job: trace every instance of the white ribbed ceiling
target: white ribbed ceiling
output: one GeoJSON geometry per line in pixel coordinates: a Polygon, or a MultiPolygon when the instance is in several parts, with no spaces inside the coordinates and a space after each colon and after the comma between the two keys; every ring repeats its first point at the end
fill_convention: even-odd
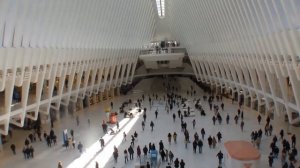
{"type": "Polygon", "coordinates": [[[225,52],[223,50],[227,50],[227,52],[241,52],[239,48],[243,48],[248,47],[249,52],[256,53],[257,49],[249,47],[249,44],[244,44],[245,41],[255,38],[270,37],[277,33],[292,31],[299,31],[300,25],[299,19],[300,17],[300,0],[166,0],[166,15],[164,23],[169,26],[172,36],[188,49],[189,55],[199,55],[202,53],[212,53],[225,52]]]}
{"type": "MultiPolygon", "coordinates": [[[[299,15],[300,1],[294,0],[256,0],[252,1],[236,0],[165,0],[165,18],[159,19],[156,4],[156,0],[0,0],[0,43],[2,47],[65,48],[131,48],[138,49],[145,44],[153,40],[173,39],[178,41],[187,48],[190,55],[199,55],[199,53],[208,52],[220,47],[225,42],[235,41],[240,44],[239,40],[246,38],[256,37],[288,29],[299,29],[299,15]],[[259,21],[265,16],[265,21],[259,21]]],[[[232,51],[232,47],[228,45],[228,50],[232,51]]]]}
{"type": "Polygon", "coordinates": [[[4,47],[63,48],[140,48],[145,43],[149,42],[153,37],[155,26],[155,21],[158,17],[153,1],[149,0],[0,0],[0,44],[4,47]]]}

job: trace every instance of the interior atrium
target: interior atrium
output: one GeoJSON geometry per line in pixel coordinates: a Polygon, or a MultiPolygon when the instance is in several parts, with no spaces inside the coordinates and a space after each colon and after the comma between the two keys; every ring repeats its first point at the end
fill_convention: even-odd
{"type": "Polygon", "coordinates": [[[162,152],[172,151],[175,159],[183,160],[186,168],[211,168],[215,167],[238,168],[296,167],[300,166],[297,151],[300,145],[300,0],[295,0],[0,0],[0,167],[85,168],[89,167],[117,168],[134,167],[139,168],[158,167],[176,167],[176,163],[164,158],[162,152]],[[193,152],[195,133],[200,134],[202,127],[206,132],[203,142],[203,153],[193,152]],[[206,143],[209,136],[215,137],[220,132],[223,138],[212,147],[206,143]],[[125,151],[130,145],[134,150],[134,158],[124,163],[125,151]],[[144,155],[142,149],[150,143],[154,143],[156,147],[144,155]],[[264,134],[257,139],[253,138],[259,129],[264,134]],[[178,134],[178,143],[173,143],[173,132],[178,134]],[[137,146],[141,148],[142,156],[138,157],[137,146]],[[104,139],[105,147],[100,146],[99,139],[104,139]],[[172,133],[172,143],[168,141],[168,133],[172,133]],[[219,150],[224,154],[219,163],[219,150]],[[150,121],[154,121],[154,131],[150,126],[150,121]],[[135,133],[139,134],[132,140],[131,136],[135,133]],[[182,128],[185,122],[188,128],[182,128]],[[147,121],[143,118],[147,113],[147,121]],[[186,139],[189,131],[190,139],[186,139]],[[127,140],[123,140],[125,132],[127,140]],[[163,140],[164,148],[160,147],[163,140]],[[108,133],[104,126],[108,127],[108,133]]]}

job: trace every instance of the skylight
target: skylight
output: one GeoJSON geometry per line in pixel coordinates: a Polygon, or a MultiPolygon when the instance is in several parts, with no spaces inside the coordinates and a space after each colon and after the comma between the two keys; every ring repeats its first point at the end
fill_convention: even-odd
{"type": "Polygon", "coordinates": [[[158,11],[158,15],[160,18],[164,18],[165,16],[165,0],[156,0],[157,9],[158,11]]]}

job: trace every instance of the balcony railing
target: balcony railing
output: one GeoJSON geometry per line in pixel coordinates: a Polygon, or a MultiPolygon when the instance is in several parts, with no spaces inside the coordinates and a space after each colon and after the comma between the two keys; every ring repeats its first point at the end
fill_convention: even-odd
{"type": "Polygon", "coordinates": [[[140,55],[155,55],[164,54],[179,53],[186,53],[186,49],[185,48],[177,47],[168,47],[170,48],[166,48],[154,49],[155,48],[148,49],[144,49],[140,51],[140,55]]]}

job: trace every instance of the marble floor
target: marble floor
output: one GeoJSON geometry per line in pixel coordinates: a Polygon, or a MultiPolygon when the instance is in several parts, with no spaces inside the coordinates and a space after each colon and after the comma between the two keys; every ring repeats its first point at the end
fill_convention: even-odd
{"type": "MultiPolygon", "coordinates": [[[[74,168],[95,167],[95,162],[99,162],[99,167],[112,168],[132,168],[140,161],[136,155],[136,148],[138,145],[142,148],[152,142],[158,149],[158,142],[162,140],[166,149],[171,150],[174,154],[176,158],[183,159],[186,164],[186,168],[215,168],[219,165],[216,155],[220,150],[225,153],[223,143],[229,140],[245,140],[250,141],[250,134],[252,130],[264,129],[265,120],[259,126],[256,119],[258,113],[248,108],[243,108],[244,112],[245,128],[243,132],[240,129],[239,125],[235,125],[233,121],[234,116],[238,108],[236,103],[232,105],[230,100],[223,100],[225,104],[225,109],[221,113],[224,120],[228,112],[231,118],[229,126],[225,123],[213,125],[212,120],[213,112],[209,110],[208,102],[202,102],[202,105],[205,110],[207,115],[203,118],[197,110],[195,117],[190,117],[184,118],[192,140],[196,131],[200,136],[200,129],[204,128],[206,132],[206,136],[202,154],[194,154],[191,142],[185,149],[184,140],[184,136],[181,130],[180,120],[177,117],[175,123],[173,122],[172,113],[177,113],[177,108],[173,109],[169,114],[165,111],[165,104],[161,101],[155,101],[150,110],[148,99],[148,94],[154,92],[158,94],[161,99],[165,92],[162,84],[164,80],[157,78],[152,78],[141,81],[128,95],[117,97],[111,100],[106,101],[77,112],[73,115],[70,114],[54,123],[54,130],[58,138],[58,144],[50,148],[47,146],[45,141],[31,143],[35,150],[35,158],[28,160],[24,160],[22,150],[25,138],[31,132],[23,130],[13,130],[13,135],[9,142],[3,145],[3,150],[0,154],[0,168],[7,168],[11,167],[16,168],[50,168],[57,167],[57,162],[62,161],[63,167],[74,168]],[[123,101],[130,99],[135,100],[141,97],[144,93],[146,98],[143,106],[148,109],[146,126],[144,132],[141,127],[142,115],[136,115],[133,119],[123,118],[123,114],[118,116],[121,131],[114,135],[104,135],[101,125],[102,121],[106,118],[104,111],[105,107],[109,106],[112,100],[114,105],[113,111],[117,110],[123,101]],[[84,146],[85,151],[81,156],[77,149],[65,149],[62,145],[62,131],[65,129],[73,129],[76,142],[81,142],[84,146]],[[130,137],[135,131],[139,134],[135,144],[135,153],[134,160],[124,163],[124,158],[123,151],[129,147],[130,143],[130,137]],[[210,135],[215,136],[220,131],[223,137],[221,144],[220,142],[215,149],[209,149],[206,138],[210,135]],[[172,143],[169,145],[167,141],[167,134],[170,132],[177,132],[178,136],[177,144],[172,143]],[[113,146],[117,146],[119,153],[118,163],[115,163],[112,156],[113,150],[113,146]],[[16,144],[17,150],[17,154],[13,155],[10,149],[10,143],[16,144]],[[99,141],[102,136],[105,139],[106,145],[102,150],[99,141]],[[149,124],[151,120],[155,123],[154,130],[152,133],[149,124]],[[194,130],[192,127],[192,120],[196,119],[196,126],[194,130]],[[123,141],[123,132],[127,133],[127,141],[123,141]],[[79,116],[80,124],[76,126],[76,116],[79,116]],[[158,110],[158,117],[156,120],[154,110],[158,110]],[[87,125],[90,118],[91,126],[87,125]]],[[[191,80],[183,78],[177,78],[175,86],[179,88],[179,92],[185,97],[192,101],[195,98],[202,98],[204,93],[191,80]],[[197,96],[193,97],[187,96],[186,91],[192,84],[197,91],[197,96]]],[[[298,135],[297,148],[299,150],[300,128],[289,126],[284,122],[282,113],[281,115],[270,122],[274,127],[273,134],[278,134],[280,129],[288,130],[298,135]]],[[[263,136],[260,150],[261,154],[261,162],[259,167],[264,168],[268,168],[268,155],[270,151],[269,145],[272,139],[271,137],[263,136]]],[[[276,159],[273,167],[277,168],[281,167],[280,160],[276,159]]],[[[43,130],[49,132],[50,128],[50,124],[43,124],[43,130]]],[[[163,162],[160,167],[166,167],[166,163],[163,162]]],[[[221,101],[213,103],[220,105],[221,101]]],[[[109,126],[115,129],[115,124],[109,126]]],[[[281,151],[282,146],[278,145],[281,151]]],[[[223,167],[226,167],[223,162],[223,167]]],[[[290,139],[290,137],[285,138],[290,139]]]]}

